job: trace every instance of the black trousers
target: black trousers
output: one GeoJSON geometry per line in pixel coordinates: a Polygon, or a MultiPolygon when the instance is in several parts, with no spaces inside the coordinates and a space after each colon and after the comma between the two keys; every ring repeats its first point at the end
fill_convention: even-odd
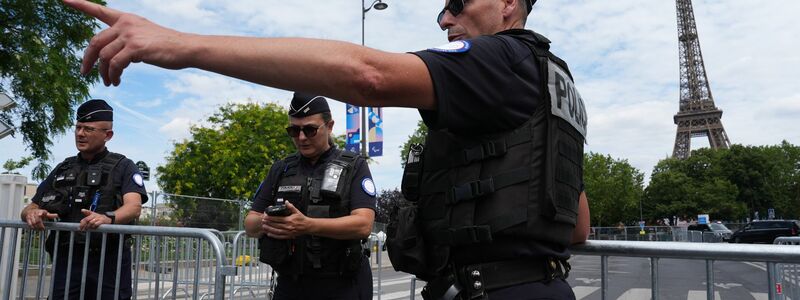
{"type": "Polygon", "coordinates": [[[569,284],[564,279],[555,279],[548,282],[543,281],[520,284],[496,290],[489,291],[488,296],[489,300],[500,299],[531,300],[575,300],[575,296],[569,284]]]}
{"type": "Polygon", "coordinates": [[[278,276],[278,280],[273,300],[316,300],[320,299],[331,300],[367,300],[372,299],[372,275],[370,266],[368,260],[364,259],[358,273],[351,277],[343,278],[338,277],[334,278],[315,278],[312,276],[302,276],[296,280],[288,277],[278,276]]]}
{"type": "MultiPolygon", "coordinates": [[[[69,249],[65,247],[60,247],[54,266],[54,276],[53,299],[64,299],[65,290],[68,295],[68,299],[80,299],[81,282],[82,278],[84,247],[76,246],[73,251],[71,268],[68,269],[69,256],[69,249]],[[67,274],[70,274],[69,288],[65,287],[67,274]]],[[[100,262],[101,251],[90,251],[88,257],[86,277],[84,284],[84,299],[90,300],[95,299],[114,299],[116,281],[117,247],[108,247],[105,254],[103,269],[103,278],[101,294],[99,298],[96,294],[99,282],[100,262]]],[[[119,299],[130,299],[132,295],[131,276],[131,251],[129,246],[123,246],[121,265],[119,299]]]]}

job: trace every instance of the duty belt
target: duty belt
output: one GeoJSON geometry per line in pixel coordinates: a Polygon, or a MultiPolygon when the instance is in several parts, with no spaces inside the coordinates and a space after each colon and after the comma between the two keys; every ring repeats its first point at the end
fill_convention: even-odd
{"type": "Polygon", "coordinates": [[[544,260],[515,260],[469,265],[459,267],[453,266],[442,276],[430,281],[423,289],[421,293],[424,300],[480,299],[487,299],[487,291],[525,283],[548,281],[558,278],[566,279],[571,268],[567,261],[554,258],[548,258],[544,260]]]}

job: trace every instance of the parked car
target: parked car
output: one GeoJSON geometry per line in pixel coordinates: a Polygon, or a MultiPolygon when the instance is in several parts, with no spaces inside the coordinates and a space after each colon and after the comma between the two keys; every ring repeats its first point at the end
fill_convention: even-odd
{"type": "Polygon", "coordinates": [[[733,233],[730,239],[730,242],[735,243],[765,243],[772,244],[777,237],[786,236],[797,236],[800,231],[800,226],[796,220],[767,220],[763,221],[754,221],[747,224],[739,230],[733,233]]]}
{"type": "Polygon", "coordinates": [[[715,223],[703,224],[693,224],[688,226],[686,230],[690,231],[712,232],[718,239],[717,241],[721,240],[722,241],[728,241],[732,235],[732,231],[728,229],[725,225],[720,222],[713,222],[715,223]]]}

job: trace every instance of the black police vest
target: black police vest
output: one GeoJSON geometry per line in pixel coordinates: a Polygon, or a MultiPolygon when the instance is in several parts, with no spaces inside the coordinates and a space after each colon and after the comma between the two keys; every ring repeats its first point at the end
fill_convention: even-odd
{"type": "MultiPolygon", "coordinates": [[[[446,130],[429,130],[421,160],[420,173],[411,175],[418,178],[419,183],[414,192],[418,195],[416,219],[425,249],[423,258],[409,258],[425,267],[409,267],[424,278],[442,273],[451,261],[451,251],[471,251],[470,245],[489,243],[498,238],[522,241],[532,241],[557,251],[563,251],[569,244],[576,223],[583,168],[583,149],[587,120],[583,101],[575,88],[566,64],[549,51],[549,41],[536,33],[535,38],[498,36],[505,39],[522,40],[531,50],[538,62],[542,76],[549,80],[540,83],[543,93],[542,105],[524,124],[513,130],[497,134],[476,136],[452,133],[446,130]]],[[[475,253],[474,257],[483,257],[488,262],[498,259],[475,253]]]]}
{"type": "MultiPolygon", "coordinates": [[[[273,196],[270,205],[274,205],[279,198],[290,202],[309,218],[336,218],[349,215],[350,186],[355,168],[355,163],[360,155],[354,153],[333,149],[334,159],[326,163],[317,165],[310,176],[298,173],[300,155],[296,153],[284,159],[278,167],[283,169],[272,190],[273,196]],[[339,188],[337,193],[327,192],[322,188],[325,172],[330,164],[335,164],[344,168],[338,183],[339,188]]],[[[264,235],[261,241],[261,261],[270,265],[282,276],[336,277],[355,274],[364,258],[360,240],[340,240],[308,235],[289,240],[281,240],[268,237],[264,235]]]]}
{"type": "MultiPolygon", "coordinates": [[[[118,209],[122,204],[121,186],[115,186],[112,174],[114,169],[125,156],[120,154],[110,152],[97,163],[89,165],[81,164],[75,156],[67,158],[55,168],[52,181],[51,190],[44,194],[41,200],[42,208],[52,213],[57,213],[62,222],[80,222],[84,217],[80,209],[92,210],[100,214],[118,209]]],[[[90,248],[97,249],[101,248],[102,235],[94,232],[90,237],[90,248]]],[[[59,239],[59,245],[69,245],[69,232],[61,232],[59,239]]],[[[75,244],[85,244],[85,234],[78,231],[75,235],[75,244]]],[[[51,234],[48,238],[46,247],[49,252],[53,250],[55,235],[51,234]]],[[[116,245],[116,235],[109,235],[107,242],[110,248],[116,245]]]]}
{"type": "Polygon", "coordinates": [[[84,217],[80,210],[85,209],[94,211],[101,214],[110,211],[114,211],[122,205],[122,199],[119,187],[113,184],[112,171],[125,156],[115,153],[109,152],[100,162],[90,165],[80,164],[77,157],[70,157],[66,159],[56,167],[50,192],[44,194],[42,198],[42,208],[52,213],[57,213],[63,221],[72,222],[79,222],[84,217]]]}

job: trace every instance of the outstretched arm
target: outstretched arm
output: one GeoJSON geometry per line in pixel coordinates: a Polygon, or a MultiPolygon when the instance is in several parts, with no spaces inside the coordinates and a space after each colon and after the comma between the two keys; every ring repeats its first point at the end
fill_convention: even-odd
{"type": "Polygon", "coordinates": [[[435,106],[434,94],[430,75],[423,61],[414,55],[388,53],[344,42],[294,38],[256,38],[200,35],[183,33],[160,26],[136,15],[126,13],[83,0],[63,0],[66,4],[100,20],[111,27],[97,34],[91,41],[85,52],[81,72],[87,74],[98,60],[100,73],[106,85],[119,85],[123,71],[133,62],[142,62],[170,69],[194,67],[264,85],[289,90],[299,90],[316,93],[337,99],[341,99],[355,105],[412,107],[433,110],[435,106]]]}

